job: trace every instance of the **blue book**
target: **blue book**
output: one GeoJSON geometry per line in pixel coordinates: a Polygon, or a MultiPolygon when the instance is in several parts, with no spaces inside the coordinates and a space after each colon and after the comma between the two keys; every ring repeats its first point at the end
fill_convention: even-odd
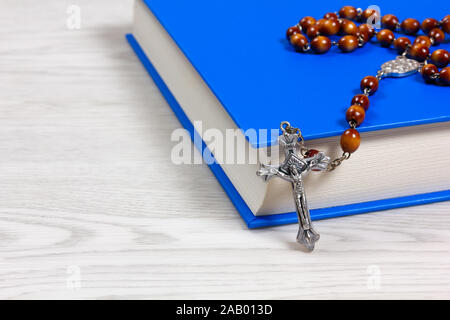
{"type": "MultiPolygon", "coordinates": [[[[285,120],[300,128],[308,147],[322,150],[334,157],[340,156],[339,137],[348,126],[344,115],[353,95],[360,93],[359,82],[364,76],[375,75],[384,62],[395,59],[397,51],[380,47],[374,40],[351,53],[342,53],[335,47],[323,55],[296,52],[285,38],[286,28],[297,24],[303,16],[321,17],[326,13],[340,10],[335,1],[303,2],[293,0],[277,1],[198,0],[193,2],[181,0],[136,0],[134,31],[127,36],[128,41],[185,129],[190,133],[195,145],[207,159],[208,165],[249,227],[254,228],[298,222],[288,184],[281,181],[263,182],[255,173],[259,163],[244,164],[224,163],[226,156],[213,149],[204,134],[209,130],[237,130],[236,140],[255,150],[268,150],[277,144],[277,134],[269,134],[285,120]]],[[[387,78],[381,80],[379,90],[370,98],[371,104],[364,123],[357,129],[361,132],[362,141],[360,149],[335,172],[324,174],[311,173],[305,182],[313,220],[442,201],[450,199],[450,149],[450,88],[425,83],[419,73],[401,79],[387,78]]],[[[405,1],[379,1],[381,14],[395,13],[400,20],[413,16],[420,21],[428,17],[441,19],[447,6],[447,1],[439,1],[431,6],[411,6],[405,1]]],[[[365,9],[371,2],[361,1],[356,4],[365,9]]],[[[449,40],[438,47],[450,50],[449,40]]]]}

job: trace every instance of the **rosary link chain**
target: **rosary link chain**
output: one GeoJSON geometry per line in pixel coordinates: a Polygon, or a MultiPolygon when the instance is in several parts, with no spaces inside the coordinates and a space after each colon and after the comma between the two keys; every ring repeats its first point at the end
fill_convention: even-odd
{"type": "Polygon", "coordinates": [[[341,157],[335,159],[330,162],[327,169],[328,172],[334,171],[337,167],[341,165],[343,162],[344,161],[349,159],[351,155],[349,152],[344,152],[341,157]]]}
{"type": "Polygon", "coordinates": [[[285,121],[281,123],[280,128],[284,134],[285,132],[290,133],[297,134],[298,138],[298,142],[300,147],[300,152],[302,156],[307,157],[308,153],[311,150],[305,146],[305,141],[301,131],[299,128],[292,127],[289,122],[285,121]]]}

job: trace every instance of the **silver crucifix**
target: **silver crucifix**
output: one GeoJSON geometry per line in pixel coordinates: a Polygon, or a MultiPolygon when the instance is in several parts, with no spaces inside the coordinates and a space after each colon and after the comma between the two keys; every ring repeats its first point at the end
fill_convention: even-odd
{"type": "Polygon", "coordinates": [[[303,139],[299,129],[291,127],[288,122],[284,122],[280,125],[283,132],[279,139],[279,143],[283,147],[285,155],[285,160],[278,166],[274,166],[262,164],[260,168],[257,172],[257,175],[263,177],[266,181],[272,177],[276,176],[292,183],[294,198],[299,224],[299,229],[297,237],[297,241],[305,246],[308,251],[313,251],[315,242],[319,240],[320,236],[313,228],[311,221],[310,214],[307,204],[303,182],[303,178],[312,170],[317,171],[325,171],[328,167],[330,162],[330,158],[325,156],[323,152],[319,152],[314,155],[305,157],[297,155],[297,147],[300,146],[303,150],[303,139]]]}

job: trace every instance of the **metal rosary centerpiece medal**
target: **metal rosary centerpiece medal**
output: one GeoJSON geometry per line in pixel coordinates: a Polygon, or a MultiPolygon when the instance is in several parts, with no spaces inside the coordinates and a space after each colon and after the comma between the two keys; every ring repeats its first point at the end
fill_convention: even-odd
{"type": "Polygon", "coordinates": [[[411,75],[419,71],[423,64],[413,59],[406,58],[405,56],[398,56],[395,60],[391,60],[384,63],[381,67],[381,71],[380,75],[383,77],[403,77],[411,75]]]}
{"type": "Polygon", "coordinates": [[[330,158],[325,156],[323,152],[309,152],[303,145],[303,139],[299,129],[291,127],[288,122],[283,122],[281,125],[282,134],[279,139],[279,143],[283,147],[285,159],[279,166],[275,166],[262,164],[256,175],[263,177],[266,181],[274,176],[284,179],[292,184],[294,200],[299,223],[299,230],[297,236],[297,241],[305,246],[308,251],[312,251],[315,246],[315,242],[319,240],[320,236],[313,228],[307,203],[304,187],[303,180],[308,173],[312,170],[317,171],[323,171],[327,170],[330,164],[330,158]],[[298,146],[302,154],[299,155],[297,151],[298,146]]]}

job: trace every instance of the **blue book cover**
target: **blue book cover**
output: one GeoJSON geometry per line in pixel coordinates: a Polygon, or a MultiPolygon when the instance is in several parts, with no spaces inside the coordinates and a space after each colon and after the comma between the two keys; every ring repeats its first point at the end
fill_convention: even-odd
{"type": "MultiPolygon", "coordinates": [[[[242,129],[274,129],[288,116],[290,121],[300,127],[306,140],[340,135],[348,125],[343,116],[352,96],[360,92],[358,83],[365,75],[374,75],[383,62],[394,59],[397,54],[395,50],[383,48],[376,44],[369,44],[349,54],[342,53],[335,46],[326,55],[300,54],[294,51],[285,38],[286,29],[304,16],[322,17],[324,13],[337,11],[344,3],[325,0],[320,2],[276,1],[199,0],[195,1],[175,0],[143,0],[221,103],[238,127],[242,129]],[[281,107],[290,112],[276,112],[281,107]]],[[[366,120],[359,128],[361,132],[446,121],[450,121],[450,89],[445,87],[426,84],[419,74],[401,79],[384,79],[378,92],[373,96],[366,120]]],[[[312,219],[318,219],[446,200],[450,199],[450,190],[438,192],[315,210],[311,210],[312,219]]],[[[211,169],[250,228],[297,222],[295,212],[268,216],[254,216],[219,166],[212,163],[211,169]]],[[[448,1],[437,1],[431,6],[417,6],[405,1],[390,2],[380,1],[381,14],[394,13],[401,20],[412,16],[420,21],[428,17],[439,18],[449,10],[448,1]]],[[[194,130],[189,120],[132,35],[127,35],[128,40],[185,128],[194,135],[194,130]]],[[[252,146],[269,145],[275,142],[248,139],[252,146]]],[[[365,8],[373,3],[361,1],[350,5],[365,8]]],[[[450,44],[448,40],[438,48],[450,50],[450,44]]]]}

